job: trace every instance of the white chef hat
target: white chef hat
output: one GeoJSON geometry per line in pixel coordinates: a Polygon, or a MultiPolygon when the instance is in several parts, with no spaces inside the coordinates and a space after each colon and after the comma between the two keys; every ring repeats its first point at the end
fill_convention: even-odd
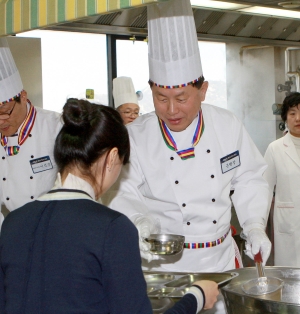
{"type": "Polygon", "coordinates": [[[117,108],[123,104],[128,103],[133,103],[138,105],[138,98],[136,93],[134,87],[132,80],[130,77],[121,76],[116,78],[113,81],[113,93],[115,108],[117,108]]]}
{"type": "Polygon", "coordinates": [[[0,105],[7,102],[11,101],[20,96],[23,86],[20,75],[15,63],[9,47],[6,38],[0,38],[0,105]]]}
{"type": "Polygon", "coordinates": [[[147,10],[148,14],[148,47],[149,75],[150,79],[155,85],[166,88],[171,88],[182,87],[195,82],[203,75],[199,50],[194,18],[191,5],[189,0],[171,0],[166,2],[150,5],[147,10]]]}

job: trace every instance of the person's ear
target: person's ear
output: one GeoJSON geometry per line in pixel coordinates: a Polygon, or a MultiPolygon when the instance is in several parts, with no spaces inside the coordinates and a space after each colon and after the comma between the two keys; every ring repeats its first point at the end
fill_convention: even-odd
{"type": "Polygon", "coordinates": [[[208,82],[206,81],[204,81],[199,91],[200,93],[201,102],[205,100],[206,94],[208,87],[208,82]]]}
{"type": "Polygon", "coordinates": [[[108,171],[111,171],[113,168],[117,160],[118,156],[118,148],[115,147],[111,149],[108,154],[107,158],[107,162],[106,166],[108,171]]]}

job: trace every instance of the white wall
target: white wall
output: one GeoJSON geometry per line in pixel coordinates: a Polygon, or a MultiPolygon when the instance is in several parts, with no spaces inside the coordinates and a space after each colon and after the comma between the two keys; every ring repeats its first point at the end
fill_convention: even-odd
{"type": "Polygon", "coordinates": [[[227,108],[237,115],[237,116],[243,123],[262,155],[264,155],[267,146],[282,134],[277,132],[278,124],[277,120],[281,118],[273,114],[272,109],[272,105],[276,102],[280,103],[286,95],[283,93],[279,94],[277,90],[277,85],[284,82],[285,78],[284,65],[284,48],[264,47],[256,47],[250,46],[245,43],[231,44],[226,44],[227,66],[227,108]]]}

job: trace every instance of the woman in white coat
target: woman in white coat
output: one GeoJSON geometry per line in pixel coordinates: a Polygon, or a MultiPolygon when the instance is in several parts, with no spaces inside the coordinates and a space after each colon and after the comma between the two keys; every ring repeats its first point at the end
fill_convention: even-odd
{"type": "Polygon", "coordinates": [[[274,262],[275,266],[287,266],[300,267],[300,254],[299,250],[300,244],[300,196],[299,192],[300,176],[300,93],[293,93],[285,98],[283,103],[281,117],[286,124],[289,131],[286,135],[270,144],[265,154],[265,159],[268,163],[268,167],[264,174],[265,179],[269,182],[270,188],[269,203],[271,203],[274,187],[276,187],[274,210],[274,248],[275,258],[274,262]]]}

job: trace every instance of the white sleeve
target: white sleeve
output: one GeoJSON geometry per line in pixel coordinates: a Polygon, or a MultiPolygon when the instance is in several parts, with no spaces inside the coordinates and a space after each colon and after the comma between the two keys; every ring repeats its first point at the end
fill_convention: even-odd
{"type": "Polygon", "coordinates": [[[276,166],[274,160],[274,156],[272,146],[269,145],[267,149],[264,157],[268,165],[267,169],[266,170],[263,175],[266,181],[268,182],[269,186],[268,209],[270,209],[273,196],[274,188],[276,186],[277,178],[276,166]]]}
{"type": "Polygon", "coordinates": [[[266,226],[268,214],[268,199],[269,189],[268,184],[263,177],[263,174],[267,167],[267,165],[263,157],[257,148],[243,125],[241,124],[235,131],[238,135],[237,141],[237,145],[240,155],[240,166],[236,168],[235,174],[231,181],[234,192],[232,199],[241,227],[248,221],[260,223],[266,226]]]}

